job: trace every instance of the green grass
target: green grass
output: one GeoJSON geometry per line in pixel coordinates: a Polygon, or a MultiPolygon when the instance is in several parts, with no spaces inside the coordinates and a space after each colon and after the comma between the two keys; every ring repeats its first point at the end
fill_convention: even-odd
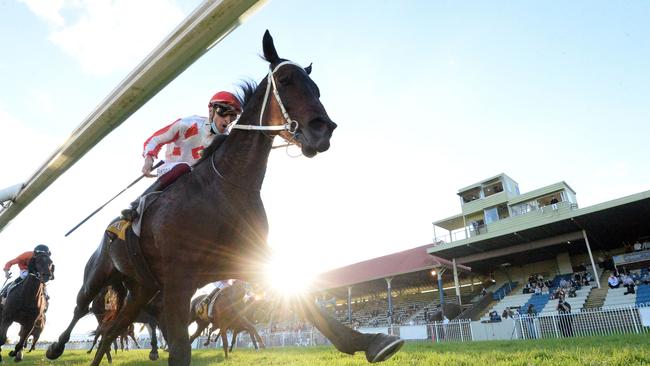
{"type": "MultiPolygon", "coordinates": [[[[596,338],[579,338],[552,340],[496,341],[465,343],[453,343],[437,345],[430,343],[407,343],[402,350],[382,365],[476,365],[483,366],[558,365],[564,366],[581,365],[623,366],[634,365],[650,365],[650,340],[648,335],[621,335],[596,338]]],[[[338,352],[332,347],[316,347],[314,348],[280,348],[268,349],[257,352],[251,350],[237,349],[230,356],[229,361],[224,361],[222,350],[202,350],[193,352],[192,365],[203,366],[214,365],[245,366],[281,365],[326,366],[363,365],[367,363],[363,354],[359,353],[352,357],[338,352]]],[[[55,361],[46,360],[43,351],[35,351],[30,354],[26,354],[22,365],[88,365],[92,357],[83,351],[66,351],[60,359],[55,361]]],[[[113,365],[119,366],[154,365],[167,365],[167,354],[161,351],[161,360],[154,362],[148,360],[148,350],[136,350],[137,351],[119,352],[113,359],[113,365]]],[[[14,362],[7,357],[8,348],[4,347],[2,354],[6,365],[14,362]]],[[[103,365],[108,365],[104,359],[103,365]]]]}

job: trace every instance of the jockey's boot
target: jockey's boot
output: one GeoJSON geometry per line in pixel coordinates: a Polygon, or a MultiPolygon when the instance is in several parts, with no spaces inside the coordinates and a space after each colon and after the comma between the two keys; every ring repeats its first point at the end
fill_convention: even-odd
{"type": "Polygon", "coordinates": [[[139,213],[137,212],[137,208],[139,204],[141,198],[150,193],[158,191],[164,188],[163,184],[159,178],[148,188],[144,191],[140,197],[134,201],[130,203],[129,207],[121,211],[121,219],[131,222],[135,220],[139,217],[139,213]]]}
{"type": "Polygon", "coordinates": [[[137,211],[137,207],[139,202],[139,197],[137,200],[132,202],[127,209],[123,209],[121,212],[121,216],[120,218],[127,221],[132,222],[137,219],[139,215],[137,211]]]}

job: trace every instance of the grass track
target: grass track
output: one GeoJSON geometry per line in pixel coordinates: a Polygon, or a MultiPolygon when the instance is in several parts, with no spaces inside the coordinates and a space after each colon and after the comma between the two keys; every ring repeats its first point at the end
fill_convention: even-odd
{"type": "MultiPolygon", "coordinates": [[[[468,365],[491,366],[556,365],[566,366],[579,365],[626,366],[631,365],[650,365],[650,335],[626,335],[597,338],[580,338],[553,340],[497,341],[435,345],[430,343],[408,343],[390,360],[381,364],[386,366],[393,365],[468,365]]],[[[332,347],[317,347],[313,348],[280,348],[257,351],[237,349],[225,363],[222,351],[208,350],[193,351],[192,365],[201,366],[216,365],[239,366],[287,365],[304,366],[329,366],[366,365],[365,356],[359,353],[354,356],[350,356],[339,353],[332,347]]],[[[36,351],[26,355],[21,365],[52,365],[67,366],[88,365],[92,358],[83,351],[67,351],[59,360],[53,361],[45,360],[44,351],[36,351]]],[[[161,352],[161,360],[154,362],[148,361],[148,351],[138,350],[118,353],[113,360],[114,366],[167,365],[167,353],[161,352]]],[[[5,346],[2,353],[6,365],[14,364],[13,360],[6,357],[9,349],[5,346]]],[[[109,365],[105,360],[101,365],[109,365]]]]}

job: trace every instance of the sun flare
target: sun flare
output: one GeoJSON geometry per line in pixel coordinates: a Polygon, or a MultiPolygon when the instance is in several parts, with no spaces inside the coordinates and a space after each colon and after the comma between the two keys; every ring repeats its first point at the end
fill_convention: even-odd
{"type": "Polygon", "coordinates": [[[303,294],[309,291],[316,274],[309,266],[304,259],[290,252],[279,252],[274,255],[271,260],[266,269],[266,279],[270,288],[274,291],[282,295],[289,296],[303,294]]]}

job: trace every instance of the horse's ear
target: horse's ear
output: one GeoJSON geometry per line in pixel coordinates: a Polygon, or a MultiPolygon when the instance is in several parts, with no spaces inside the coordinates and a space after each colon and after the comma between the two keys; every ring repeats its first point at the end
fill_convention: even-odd
{"type": "Polygon", "coordinates": [[[263,50],[265,59],[272,64],[279,62],[279,57],[275,48],[274,44],[273,39],[268,30],[265,31],[263,38],[263,50]]]}
{"type": "Polygon", "coordinates": [[[305,68],[306,73],[309,75],[311,74],[312,68],[312,64],[314,63],[310,63],[310,65],[305,68]]]}

